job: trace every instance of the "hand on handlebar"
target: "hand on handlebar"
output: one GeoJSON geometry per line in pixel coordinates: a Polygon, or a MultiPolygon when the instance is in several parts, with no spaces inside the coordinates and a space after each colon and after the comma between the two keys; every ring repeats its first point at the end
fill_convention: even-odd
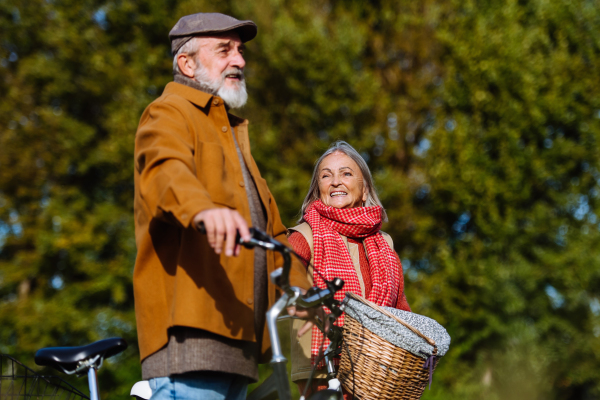
{"type": "Polygon", "coordinates": [[[210,246],[214,249],[216,254],[221,254],[224,246],[226,256],[239,255],[240,247],[236,242],[236,236],[238,232],[244,241],[249,241],[251,237],[247,223],[238,211],[225,208],[214,208],[205,210],[197,214],[192,221],[197,228],[203,223],[210,246]]]}
{"type": "MultiPolygon", "coordinates": [[[[322,321],[326,321],[328,324],[325,313],[322,307],[314,308],[305,308],[294,305],[287,308],[288,315],[302,319],[306,320],[306,322],[298,331],[297,336],[300,337],[309,332],[317,319],[318,317],[322,321]]],[[[307,294],[305,289],[300,289],[303,295],[307,294]]],[[[327,326],[324,328],[327,329],[327,326]]]]}
{"type": "Polygon", "coordinates": [[[305,324],[298,330],[297,336],[300,337],[310,331],[315,324],[315,322],[318,318],[326,323],[325,330],[327,330],[329,321],[325,318],[325,313],[322,308],[313,309],[315,308],[306,309],[300,307],[292,306],[287,308],[288,313],[290,316],[294,316],[306,320],[305,324]]]}

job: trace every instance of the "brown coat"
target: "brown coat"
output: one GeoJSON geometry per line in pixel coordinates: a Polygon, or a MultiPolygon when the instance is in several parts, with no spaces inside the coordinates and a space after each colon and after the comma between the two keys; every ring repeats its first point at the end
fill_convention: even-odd
{"type": "MultiPolygon", "coordinates": [[[[193,227],[192,219],[198,212],[215,207],[227,207],[238,210],[250,226],[251,216],[242,173],[231,131],[236,135],[239,146],[267,213],[267,232],[287,245],[286,230],[282,224],[276,204],[250,153],[247,121],[228,114],[221,99],[173,81],[167,85],[162,95],[147,107],[141,118],[135,141],[135,198],[134,203],[137,256],[134,273],[134,295],[140,352],[142,360],[165,345],[168,341],[167,328],[174,326],[184,326],[202,329],[230,338],[255,342],[254,319],[254,288],[253,251],[244,248],[238,258],[215,254],[206,238],[193,227]]],[[[307,287],[302,265],[294,262],[291,279],[292,284],[307,287]]],[[[267,269],[269,274],[282,264],[282,257],[267,251],[267,269]]],[[[269,305],[275,300],[275,287],[269,283],[268,293],[269,305]]],[[[263,352],[269,347],[268,334],[263,334],[263,352]]]]}

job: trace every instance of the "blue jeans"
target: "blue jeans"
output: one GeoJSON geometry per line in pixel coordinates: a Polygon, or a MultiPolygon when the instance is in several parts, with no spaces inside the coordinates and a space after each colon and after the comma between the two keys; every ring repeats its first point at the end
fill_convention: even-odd
{"type": "Polygon", "coordinates": [[[242,400],[246,398],[248,383],[249,379],[240,375],[208,371],[206,372],[197,372],[150,379],[149,381],[152,392],[151,400],[242,400]]]}

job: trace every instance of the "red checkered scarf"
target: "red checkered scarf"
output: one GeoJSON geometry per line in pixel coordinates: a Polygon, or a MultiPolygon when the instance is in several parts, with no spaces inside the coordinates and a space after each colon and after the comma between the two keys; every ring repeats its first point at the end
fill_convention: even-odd
{"type": "MultiPolygon", "coordinates": [[[[320,288],[326,288],[323,278],[329,281],[338,276],[344,280],[344,287],[334,295],[337,300],[343,300],[347,291],[363,296],[356,271],[348,250],[341,236],[356,238],[363,238],[369,263],[372,285],[368,299],[380,306],[396,306],[400,281],[400,267],[395,254],[381,234],[380,229],[382,222],[382,208],[378,206],[340,209],[325,205],[319,200],[315,200],[307,210],[304,219],[311,227],[313,235],[313,246],[314,284],[320,288]]],[[[318,355],[323,335],[315,325],[312,332],[311,351],[313,365],[318,355]]],[[[344,314],[336,320],[336,325],[343,326],[344,314]]],[[[326,337],[323,346],[323,353],[330,342],[326,337]]],[[[320,362],[319,368],[324,367],[324,362],[320,362]]]]}

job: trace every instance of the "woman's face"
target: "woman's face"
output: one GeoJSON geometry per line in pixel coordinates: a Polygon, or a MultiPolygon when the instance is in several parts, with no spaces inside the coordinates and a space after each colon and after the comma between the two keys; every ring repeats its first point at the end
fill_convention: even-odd
{"type": "Polygon", "coordinates": [[[367,200],[367,190],[364,184],[363,176],[357,164],[350,157],[343,153],[339,152],[335,152],[324,158],[319,166],[318,173],[318,178],[320,197],[321,201],[326,205],[338,208],[351,208],[360,206],[367,200]]]}

